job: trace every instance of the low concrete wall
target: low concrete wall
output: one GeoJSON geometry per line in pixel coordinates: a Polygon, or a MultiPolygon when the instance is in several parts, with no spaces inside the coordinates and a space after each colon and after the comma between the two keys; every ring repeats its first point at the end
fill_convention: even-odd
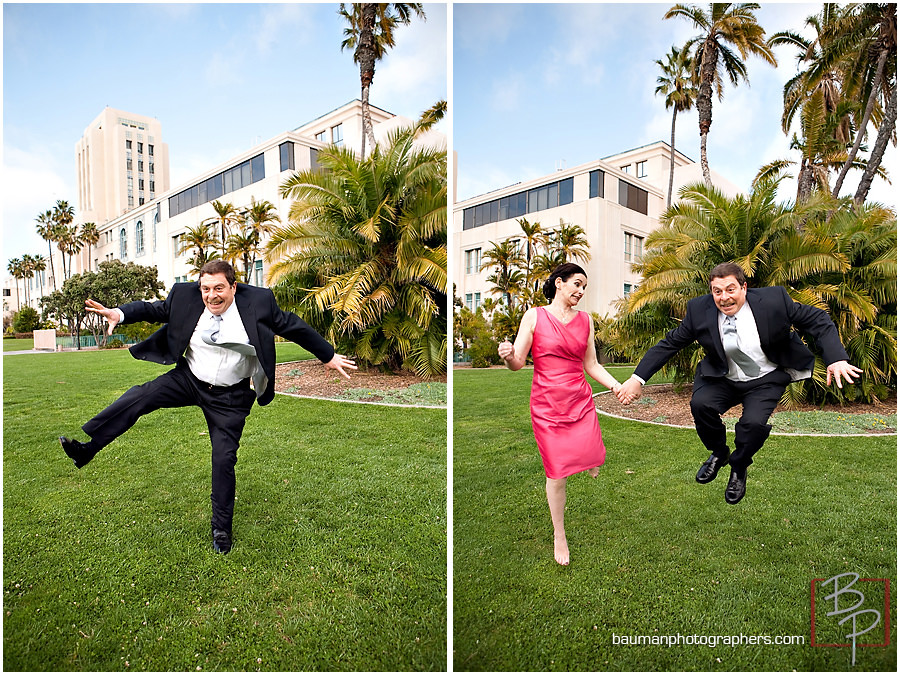
{"type": "Polygon", "coordinates": [[[56,329],[43,329],[34,331],[34,349],[40,349],[52,351],[56,351],[56,329]]]}

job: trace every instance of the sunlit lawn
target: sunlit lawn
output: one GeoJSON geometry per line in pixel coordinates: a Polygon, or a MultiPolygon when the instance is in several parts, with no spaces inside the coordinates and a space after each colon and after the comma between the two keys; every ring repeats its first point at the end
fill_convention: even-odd
{"type": "MultiPolygon", "coordinates": [[[[851,649],[811,646],[811,582],[849,571],[868,578],[896,580],[896,436],[856,438],[771,437],[749,471],[747,495],[736,507],[723,502],[727,472],[710,485],[697,484],[693,477],[706,455],[694,432],[600,416],[608,457],[596,481],[583,474],[570,478],[566,520],[572,563],[564,569],[552,558],[552,530],[544,490],[544,474],[531,429],[528,406],[531,371],[454,371],[453,412],[454,567],[453,662],[456,671],[838,671],[851,669],[851,649]],[[615,640],[680,634],[708,640],[717,636],[803,636],[805,645],[616,645],[615,640]]],[[[896,646],[892,637],[890,647],[858,647],[856,669],[896,671],[896,646]]],[[[818,642],[846,642],[822,598],[821,591],[816,613],[818,642]]],[[[884,582],[867,582],[864,607],[884,610],[884,582]]],[[[875,644],[885,640],[883,620],[862,642],[875,644]]],[[[631,369],[613,369],[621,381],[631,369]]],[[[889,603],[896,622],[895,589],[889,603]]]]}
{"type": "MultiPolygon", "coordinates": [[[[199,409],[162,410],[146,417],[79,472],[63,454],[56,437],[63,434],[84,438],[80,425],[130,386],[155,377],[163,367],[133,360],[126,350],[4,356],[3,568],[4,580],[3,666],[5,670],[167,670],[370,671],[445,670],[446,659],[446,411],[387,408],[282,397],[250,413],[239,453],[233,551],[226,556],[213,554],[210,540],[210,458],[205,424],[199,409]]],[[[309,356],[296,346],[278,345],[280,362],[309,356]]]]}

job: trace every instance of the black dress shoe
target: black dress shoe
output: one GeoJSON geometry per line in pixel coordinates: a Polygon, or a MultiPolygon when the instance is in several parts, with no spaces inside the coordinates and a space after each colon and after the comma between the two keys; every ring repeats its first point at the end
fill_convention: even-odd
{"type": "Polygon", "coordinates": [[[701,466],[696,476],[697,483],[705,484],[710,482],[715,479],[721,467],[729,462],[730,453],[725,455],[724,458],[713,453],[709,457],[701,466]]]}
{"type": "Polygon", "coordinates": [[[733,467],[725,493],[725,501],[730,504],[736,504],[744,497],[746,488],[746,477],[747,469],[734,469],[733,467]]]}
{"type": "Polygon", "coordinates": [[[85,465],[97,454],[98,450],[94,447],[92,442],[85,443],[64,437],[59,437],[59,440],[65,453],[73,460],[76,467],[80,469],[85,465]]]}
{"type": "Polygon", "coordinates": [[[219,529],[212,529],[213,548],[216,553],[228,554],[232,547],[231,533],[227,531],[219,529]]]}

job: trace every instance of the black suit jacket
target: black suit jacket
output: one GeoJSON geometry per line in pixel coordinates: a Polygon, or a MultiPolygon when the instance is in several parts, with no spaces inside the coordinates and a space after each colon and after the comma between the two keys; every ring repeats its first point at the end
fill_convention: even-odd
{"type": "MultiPolygon", "coordinates": [[[[826,364],[848,359],[835,325],[827,313],[819,309],[793,301],[783,287],[749,288],[746,297],[756,322],[762,349],[768,358],[780,367],[798,370],[812,370],[815,358],[792,328],[796,328],[814,337],[823,354],[826,364]]],[[[711,293],[688,302],[685,320],[646,353],[634,371],[635,375],[647,381],[676,353],[696,340],[704,348],[706,355],[698,366],[697,374],[707,377],[724,377],[729,370],[718,327],[718,311],[711,293]]]]}
{"type": "MultiPolygon", "coordinates": [[[[274,336],[279,335],[304,347],[324,363],[330,362],[335,353],[333,347],[298,316],[279,307],[271,290],[238,283],[234,299],[250,342],[254,347],[268,381],[265,391],[256,393],[259,405],[267,405],[274,397],[275,367],[275,351],[274,336]]],[[[130,351],[135,358],[167,365],[175,363],[186,350],[197,323],[205,308],[197,282],[175,284],[165,300],[152,302],[140,301],[121,305],[125,323],[144,321],[167,323],[146,340],[131,347],[130,351]]]]}

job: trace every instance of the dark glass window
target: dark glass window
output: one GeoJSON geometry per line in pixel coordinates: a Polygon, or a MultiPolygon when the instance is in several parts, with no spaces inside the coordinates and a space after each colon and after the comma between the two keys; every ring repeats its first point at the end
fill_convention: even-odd
{"type": "Polygon", "coordinates": [[[648,193],[644,190],[619,179],[619,204],[633,210],[646,215],[648,212],[648,193]]]}
{"type": "Polygon", "coordinates": [[[154,155],[154,147],[152,144],[148,144],[148,153],[151,157],[152,156],[154,155]]]}
{"type": "Polygon", "coordinates": [[[320,166],[318,162],[318,150],[314,148],[310,148],[310,166],[312,170],[317,170],[320,166]]]}
{"type": "Polygon", "coordinates": [[[295,168],[294,163],[294,146],[292,142],[286,142],[279,145],[280,160],[280,171],[292,170],[295,168]]]}
{"type": "Polygon", "coordinates": [[[598,170],[590,171],[589,177],[590,183],[589,198],[604,197],[604,186],[605,172],[598,170]]]}
{"type": "Polygon", "coordinates": [[[559,182],[559,197],[558,201],[559,205],[566,205],[573,202],[573,190],[574,178],[569,178],[559,182]]]}
{"type": "Polygon", "coordinates": [[[463,230],[471,229],[475,227],[475,207],[471,207],[464,209],[463,218],[463,230]]]}

